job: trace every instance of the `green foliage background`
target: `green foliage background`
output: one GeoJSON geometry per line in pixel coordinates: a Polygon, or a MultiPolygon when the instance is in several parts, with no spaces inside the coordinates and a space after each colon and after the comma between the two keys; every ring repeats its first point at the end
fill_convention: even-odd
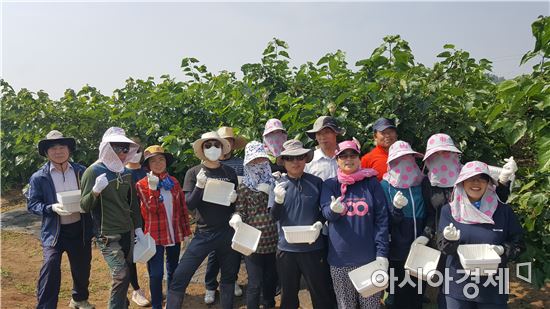
{"type": "Polygon", "coordinates": [[[550,61],[550,17],[540,17],[531,26],[536,42],[534,48],[523,57],[521,65],[533,58],[538,60],[531,73],[496,84],[490,76],[491,62],[486,59],[474,60],[467,52],[449,44],[444,47],[432,69],[416,62],[408,43],[397,35],[385,37],[369,57],[356,63],[358,70],[350,69],[342,51],[327,54],[316,62],[308,62],[297,67],[290,67],[288,46],[284,41],[274,39],[267,45],[260,63],[244,64],[241,69],[244,76],[239,80],[233,72],[210,73],[196,58],[184,58],[180,66],[188,78],[182,82],[164,74],[157,84],[152,77],[145,80],[128,79],[124,88],[115,90],[111,96],[102,95],[96,88],[87,85],[77,92],[69,88],[60,100],[52,100],[43,90],[36,93],[23,89],[16,93],[6,80],[0,80],[2,120],[1,137],[1,165],[2,189],[26,183],[31,174],[46,161],[38,155],[36,145],[50,130],[57,129],[77,139],[79,145],[73,160],[89,165],[97,158],[97,149],[103,132],[110,126],[120,126],[127,130],[128,136],[138,136],[144,146],[160,143],[177,158],[172,171],[181,181],[187,168],[197,164],[190,144],[204,132],[225,125],[232,126],[251,140],[260,140],[265,122],[270,118],[280,118],[291,135],[313,146],[304,134],[318,116],[331,114],[347,129],[346,138],[357,137],[363,144],[364,153],[373,146],[370,124],[380,116],[398,118],[400,139],[410,142],[416,150],[423,151],[428,136],[442,131],[452,136],[463,152],[463,162],[475,159],[494,165],[503,165],[502,159],[513,155],[520,167],[510,202],[519,215],[526,231],[527,251],[521,259],[534,262],[534,280],[539,286],[550,277],[550,212],[549,208],[550,176],[550,61]]]}

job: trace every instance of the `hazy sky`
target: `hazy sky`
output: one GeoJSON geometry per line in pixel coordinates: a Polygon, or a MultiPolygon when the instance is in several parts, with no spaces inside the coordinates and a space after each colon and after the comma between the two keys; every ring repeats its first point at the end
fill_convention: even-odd
{"type": "Polygon", "coordinates": [[[181,58],[196,57],[214,73],[224,70],[239,72],[241,65],[260,61],[262,51],[274,36],[288,42],[292,64],[297,66],[308,61],[314,62],[327,53],[343,49],[350,67],[354,69],[356,60],[367,58],[387,34],[398,34],[409,42],[417,61],[430,67],[447,42],[470,52],[477,59],[486,58],[494,62],[494,74],[510,78],[530,71],[532,65],[518,67],[522,55],[534,46],[530,25],[539,15],[550,15],[549,1],[529,2],[336,2],[268,3],[264,2],[212,3],[169,2],[165,3],[141,2],[100,3],[86,2],[4,2],[1,6],[2,43],[0,72],[2,77],[17,90],[24,87],[34,91],[42,89],[57,100],[67,88],[79,89],[86,84],[99,88],[103,94],[110,95],[114,89],[123,87],[128,77],[144,79],[150,76],[157,78],[164,73],[183,80],[180,68],[181,58]]]}

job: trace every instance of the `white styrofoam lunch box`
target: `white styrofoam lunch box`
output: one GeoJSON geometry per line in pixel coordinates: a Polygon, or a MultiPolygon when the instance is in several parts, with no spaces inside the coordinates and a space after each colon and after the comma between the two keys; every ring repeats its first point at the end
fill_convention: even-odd
{"type": "Polygon", "coordinates": [[[156,251],[156,246],[155,241],[151,235],[148,232],[140,242],[138,240],[134,246],[133,255],[133,259],[134,263],[147,263],[149,259],[155,255],[156,251]]]}
{"type": "Polygon", "coordinates": [[[461,264],[466,271],[471,273],[478,269],[479,271],[479,275],[495,274],[498,270],[498,266],[501,262],[501,258],[489,244],[466,244],[464,245],[458,245],[457,251],[461,264]]]}
{"type": "Polygon", "coordinates": [[[58,203],[62,204],[63,209],[67,211],[72,213],[81,211],[80,210],[81,190],[74,190],[70,191],[60,192],[56,194],[58,203]]]}
{"type": "Polygon", "coordinates": [[[417,244],[412,246],[410,250],[404,267],[408,273],[423,280],[428,280],[428,278],[434,275],[438,265],[441,254],[441,252],[437,250],[421,244],[417,244]]]}
{"type": "Polygon", "coordinates": [[[368,297],[373,295],[378,292],[385,290],[388,286],[389,282],[389,276],[385,267],[381,261],[374,261],[349,272],[348,275],[354,286],[357,291],[364,297],[368,297]]]}
{"type": "Polygon", "coordinates": [[[315,242],[319,235],[322,228],[322,223],[318,221],[314,225],[298,226],[284,226],[282,227],[286,241],[289,243],[307,243],[311,244],[311,243],[315,242]]]}
{"type": "Polygon", "coordinates": [[[227,206],[231,204],[229,197],[235,186],[233,183],[219,180],[215,179],[208,179],[206,183],[205,188],[203,194],[203,201],[217,204],[227,206]]]}
{"type": "Polygon", "coordinates": [[[261,235],[261,231],[243,222],[237,223],[237,227],[234,234],[232,239],[232,243],[231,247],[235,250],[247,256],[255,252],[257,249],[261,235]]]}

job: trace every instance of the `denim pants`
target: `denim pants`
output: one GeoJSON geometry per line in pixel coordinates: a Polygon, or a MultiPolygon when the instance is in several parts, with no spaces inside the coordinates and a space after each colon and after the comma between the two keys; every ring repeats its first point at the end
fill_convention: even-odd
{"type": "Polygon", "coordinates": [[[194,237],[182,256],[174,273],[168,290],[166,307],[169,309],[179,309],[182,305],[186,289],[193,275],[203,261],[211,251],[215,251],[217,255],[221,268],[220,292],[220,296],[222,308],[233,308],[234,285],[237,278],[240,255],[231,248],[231,240],[234,233],[233,229],[228,226],[219,230],[213,231],[206,231],[200,230],[196,231],[194,237]]]}
{"type": "Polygon", "coordinates": [[[263,254],[253,254],[244,257],[248,276],[248,284],[246,292],[246,298],[247,308],[253,309],[255,308],[259,308],[260,302],[260,294],[263,294],[263,302],[264,308],[271,308],[275,307],[275,296],[277,281],[277,277],[276,258],[275,253],[263,254]]]}
{"type": "Polygon", "coordinates": [[[91,240],[83,240],[82,222],[73,223],[61,226],[60,234],[56,245],[52,247],[48,246],[43,246],[43,262],[38,280],[37,293],[37,309],[56,309],[58,306],[58,295],[60,290],[61,280],[61,264],[63,252],[67,252],[73,282],[72,297],[75,301],[87,300],[89,295],[88,291],[91,263],[91,240]]]}
{"type": "Polygon", "coordinates": [[[147,267],[149,275],[149,282],[151,297],[152,309],[162,309],[162,283],[164,275],[164,254],[166,251],[166,260],[167,280],[168,286],[170,285],[174,272],[177,266],[180,252],[180,245],[179,243],[175,245],[166,247],[161,245],[157,245],[155,254],[147,263],[147,267]]]}
{"type": "Polygon", "coordinates": [[[97,244],[110,270],[111,277],[112,281],[108,309],[123,309],[128,308],[127,295],[130,279],[130,272],[129,267],[132,262],[132,255],[133,245],[132,236],[129,231],[127,233],[111,235],[101,235],[97,237],[97,244]]]}

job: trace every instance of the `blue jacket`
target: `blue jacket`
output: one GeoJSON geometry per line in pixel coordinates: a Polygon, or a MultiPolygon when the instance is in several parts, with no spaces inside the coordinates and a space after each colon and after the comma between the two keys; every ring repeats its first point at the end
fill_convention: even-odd
{"type": "MultiPolygon", "coordinates": [[[[29,181],[29,189],[27,193],[27,207],[29,212],[38,215],[42,216],[41,235],[41,239],[43,246],[49,246],[53,247],[57,244],[61,225],[59,215],[52,210],[52,204],[57,203],[56,190],[50,174],[50,161],[32,175],[29,181]]],[[[84,233],[83,238],[83,242],[92,240],[92,222],[91,215],[86,213],[81,213],[81,221],[84,233]]],[[[77,163],[69,162],[75,171],[78,185],[80,188],[80,179],[85,167],[77,163]]]]}
{"type": "Polygon", "coordinates": [[[380,185],[375,177],[370,177],[349,186],[341,203],[347,208],[347,212],[343,215],[330,210],[331,196],[337,197],[341,196],[340,188],[341,184],[336,177],[325,180],[323,186],[321,200],[322,213],[329,222],[328,227],[329,246],[328,255],[328,263],[332,266],[340,267],[349,266],[361,266],[374,261],[377,256],[388,257],[389,243],[387,201],[380,185]]]}
{"type": "Polygon", "coordinates": [[[423,235],[426,218],[426,213],[421,184],[407,189],[399,189],[392,186],[384,179],[380,183],[385,193],[388,204],[388,209],[390,216],[390,245],[389,260],[402,261],[406,261],[412,243],[417,237],[423,235]],[[393,206],[393,199],[399,190],[408,200],[408,204],[400,210],[393,206]]]}

